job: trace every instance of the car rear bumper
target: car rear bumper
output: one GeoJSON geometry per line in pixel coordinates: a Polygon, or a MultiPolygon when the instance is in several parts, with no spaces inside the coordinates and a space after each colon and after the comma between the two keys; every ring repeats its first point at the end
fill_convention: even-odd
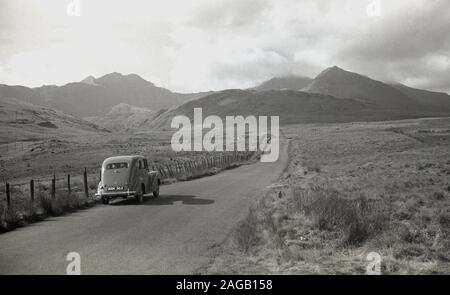
{"type": "Polygon", "coordinates": [[[125,191],[121,192],[108,192],[96,193],[95,196],[101,198],[105,197],[109,198],[124,197],[132,196],[136,195],[137,192],[135,191],[125,191]]]}

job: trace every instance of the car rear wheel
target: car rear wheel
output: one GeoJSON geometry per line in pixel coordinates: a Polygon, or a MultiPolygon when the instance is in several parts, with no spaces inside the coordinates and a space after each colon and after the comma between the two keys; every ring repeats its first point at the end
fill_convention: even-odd
{"type": "Polygon", "coordinates": [[[143,194],[138,194],[136,197],[138,203],[143,203],[143,194]]]}
{"type": "Polygon", "coordinates": [[[158,198],[160,194],[160,187],[158,182],[157,188],[153,191],[153,196],[156,198],[158,198]]]}
{"type": "Polygon", "coordinates": [[[137,198],[138,203],[143,203],[145,191],[145,187],[143,183],[141,187],[141,191],[140,193],[136,195],[136,200],[137,198]]]}

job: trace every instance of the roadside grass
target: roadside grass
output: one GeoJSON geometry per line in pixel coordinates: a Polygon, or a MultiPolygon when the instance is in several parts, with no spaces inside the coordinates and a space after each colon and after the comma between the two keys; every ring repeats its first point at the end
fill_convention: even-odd
{"type": "Polygon", "coordinates": [[[220,274],[235,273],[260,274],[366,274],[367,255],[372,252],[380,253],[382,259],[381,268],[382,274],[449,274],[450,268],[450,133],[447,141],[431,138],[435,133],[422,131],[427,129],[427,123],[411,124],[399,123],[396,130],[386,126],[396,125],[396,122],[369,123],[291,126],[283,131],[291,138],[290,159],[287,169],[279,181],[281,187],[269,191],[250,211],[248,217],[241,222],[208,269],[207,273],[220,274]]]}
{"type": "MultiPolygon", "coordinates": [[[[417,219],[402,220],[406,216],[397,206],[384,199],[370,200],[363,196],[351,197],[333,189],[325,187],[316,187],[307,189],[298,188],[279,199],[280,192],[271,192],[255,207],[251,209],[248,216],[239,224],[233,235],[235,252],[227,258],[234,262],[227,261],[226,273],[236,271],[237,264],[235,260],[250,256],[253,263],[245,264],[247,274],[256,271],[262,273],[340,274],[365,274],[366,255],[371,252],[379,252],[383,259],[382,274],[392,274],[447,273],[450,254],[450,210],[435,215],[424,212],[418,214],[417,219]]],[[[216,270],[220,267],[216,265],[210,269],[215,273],[223,273],[216,270]]]]}
{"type": "Polygon", "coordinates": [[[235,233],[236,237],[236,241],[238,246],[244,253],[248,253],[254,246],[257,241],[258,236],[257,235],[258,226],[260,223],[256,214],[255,210],[250,210],[248,215],[238,226],[235,233]]]}
{"type": "Polygon", "coordinates": [[[387,226],[389,219],[389,207],[380,200],[369,200],[363,195],[351,198],[345,197],[338,191],[323,187],[315,187],[308,190],[298,189],[294,191],[293,205],[297,212],[304,214],[312,222],[313,228],[323,231],[335,231],[340,233],[342,246],[359,246],[372,237],[383,231],[387,226]]]}
{"type": "Polygon", "coordinates": [[[54,200],[51,196],[48,186],[40,183],[35,189],[35,200],[32,202],[29,198],[24,196],[29,194],[23,191],[19,195],[18,193],[19,187],[14,190],[15,197],[11,199],[11,204],[7,207],[5,202],[0,202],[0,232],[6,232],[22,226],[42,220],[48,217],[52,217],[59,216],[79,210],[88,208],[96,204],[92,198],[86,198],[83,191],[83,193],[74,191],[70,193],[61,192],[56,194],[54,200]]]}
{"type": "MultiPolygon", "coordinates": [[[[59,196],[54,199],[46,195],[40,195],[39,197],[40,205],[42,209],[44,215],[53,216],[59,216],[69,212],[73,212],[79,209],[85,208],[89,207],[89,200],[84,197],[81,197],[77,194],[72,193],[70,194],[63,194],[59,196]]],[[[93,202],[93,200],[90,201],[93,202]]]]}

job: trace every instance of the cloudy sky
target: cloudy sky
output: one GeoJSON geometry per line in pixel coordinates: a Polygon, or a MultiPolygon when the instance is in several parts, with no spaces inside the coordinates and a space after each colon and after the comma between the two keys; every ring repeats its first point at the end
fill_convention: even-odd
{"type": "Polygon", "coordinates": [[[65,0],[0,0],[0,84],[18,84],[37,87],[43,84],[61,84],[82,79],[89,75],[97,77],[110,72],[135,73],[160,86],[182,92],[250,87],[272,77],[292,74],[313,77],[325,68],[334,65],[385,81],[398,81],[414,87],[450,92],[450,5],[448,0],[230,0],[164,0],[160,1],[65,0]],[[79,17],[76,2],[80,3],[79,17]]]}

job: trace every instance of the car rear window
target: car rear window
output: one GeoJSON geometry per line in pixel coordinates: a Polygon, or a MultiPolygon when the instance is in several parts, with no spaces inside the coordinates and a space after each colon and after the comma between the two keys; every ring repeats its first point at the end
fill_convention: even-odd
{"type": "Polygon", "coordinates": [[[120,162],[122,163],[111,163],[106,165],[106,168],[107,170],[112,169],[117,169],[128,168],[128,163],[124,162],[120,162]]]}

